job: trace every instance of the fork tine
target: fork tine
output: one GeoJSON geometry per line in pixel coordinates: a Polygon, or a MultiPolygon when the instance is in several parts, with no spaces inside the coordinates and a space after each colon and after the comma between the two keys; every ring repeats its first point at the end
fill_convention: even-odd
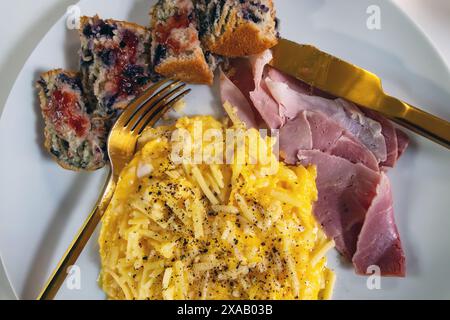
{"type": "Polygon", "coordinates": [[[167,101],[173,94],[166,98],[162,100],[155,106],[148,110],[148,111],[140,120],[136,125],[133,131],[141,134],[147,126],[154,126],[159,119],[167,113],[174,104],[180,100],[189,93],[192,89],[187,89],[182,92],[173,98],[171,100],[167,101]]]}
{"type": "Polygon", "coordinates": [[[133,132],[135,128],[140,121],[143,116],[153,109],[154,111],[160,105],[161,101],[165,101],[172,96],[184,88],[186,84],[180,82],[176,82],[159,91],[157,95],[155,95],[141,106],[141,108],[134,115],[130,121],[126,126],[127,129],[133,132]]]}
{"type": "Polygon", "coordinates": [[[160,81],[150,85],[137,97],[134,99],[122,113],[118,119],[117,124],[121,126],[125,126],[130,120],[140,107],[148,101],[155,93],[158,89],[167,83],[171,81],[170,79],[164,79],[160,81]]]}
{"type": "Polygon", "coordinates": [[[171,83],[162,89],[160,90],[149,99],[142,104],[133,114],[130,119],[130,120],[124,125],[132,131],[136,125],[141,117],[148,111],[148,107],[154,108],[152,107],[169,94],[174,91],[179,90],[179,87],[183,87],[186,85],[178,81],[176,81],[171,83]]]}

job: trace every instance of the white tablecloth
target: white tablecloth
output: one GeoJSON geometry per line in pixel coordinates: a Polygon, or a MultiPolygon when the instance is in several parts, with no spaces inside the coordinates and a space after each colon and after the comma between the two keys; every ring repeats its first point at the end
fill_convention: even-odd
{"type": "MultiPolygon", "coordinates": [[[[0,11],[5,15],[0,21],[0,30],[3,30],[0,48],[0,112],[2,111],[10,90],[19,72],[33,49],[54,23],[59,18],[64,14],[68,6],[77,2],[76,0],[16,0],[14,1],[0,1],[0,11]]],[[[450,42],[448,38],[450,27],[450,0],[392,0],[414,20],[428,37],[450,67],[450,42]]],[[[10,299],[14,298],[1,265],[0,266],[0,299],[10,299]]]]}

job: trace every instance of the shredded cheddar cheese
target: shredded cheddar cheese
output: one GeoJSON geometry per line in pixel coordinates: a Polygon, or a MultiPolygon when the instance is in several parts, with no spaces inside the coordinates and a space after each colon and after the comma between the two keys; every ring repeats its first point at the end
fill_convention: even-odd
{"type": "MultiPolygon", "coordinates": [[[[267,164],[253,163],[248,152],[244,152],[244,162],[227,164],[215,163],[175,163],[172,158],[173,144],[170,133],[181,128],[194,135],[195,122],[200,122],[203,129],[213,128],[225,131],[228,125],[208,116],[179,119],[174,125],[147,130],[139,144],[141,149],[121,174],[113,199],[104,216],[99,240],[102,270],[99,280],[109,299],[330,299],[336,275],[326,267],[326,252],[335,245],[324,235],[312,214],[313,205],[317,198],[315,167],[287,166],[275,160],[275,171],[267,164]]],[[[270,152],[273,141],[270,137],[262,138],[258,135],[258,142],[274,161],[274,155],[270,152]]],[[[208,148],[212,142],[204,142],[202,148],[208,148]]],[[[238,147],[248,149],[248,143],[238,147]]],[[[198,148],[196,143],[189,147],[198,148]]],[[[240,127],[235,123],[231,128],[240,127]]],[[[235,151],[234,160],[239,156],[235,151]]]]}

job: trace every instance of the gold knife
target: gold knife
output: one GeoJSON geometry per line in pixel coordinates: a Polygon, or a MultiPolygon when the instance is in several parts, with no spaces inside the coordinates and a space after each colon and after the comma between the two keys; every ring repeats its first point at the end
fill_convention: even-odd
{"type": "Polygon", "coordinates": [[[269,65],[300,80],[313,87],[338,97],[342,98],[369,109],[376,111],[402,126],[403,126],[450,149],[450,122],[446,121],[386,94],[382,88],[381,79],[374,74],[361,68],[321,51],[314,46],[298,44],[289,40],[281,39],[273,49],[273,59],[269,65]]]}

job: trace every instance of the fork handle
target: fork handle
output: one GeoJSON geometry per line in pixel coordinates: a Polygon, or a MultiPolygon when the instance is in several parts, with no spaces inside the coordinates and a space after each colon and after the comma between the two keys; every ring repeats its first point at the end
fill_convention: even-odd
{"type": "Polygon", "coordinates": [[[95,207],[85,221],[83,225],[79,230],[76,236],[53,272],[39,296],[37,300],[53,300],[61,286],[64,282],[67,276],[68,268],[74,265],[97,226],[111,199],[115,189],[116,183],[110,171],[108,177],[108,181],[105,185],[103,192],[99,198],[95,207]]]}
{"type": "Polygon", "coordinates": [[[390,110],[388,114],[386,114],[391,120],[439,144],[449,149],[450,149],[450,122],[435,116],[422,110],[390,96],[386,96],[383,104],[385,107],[381,109],[384,111],[390,110]]]}

